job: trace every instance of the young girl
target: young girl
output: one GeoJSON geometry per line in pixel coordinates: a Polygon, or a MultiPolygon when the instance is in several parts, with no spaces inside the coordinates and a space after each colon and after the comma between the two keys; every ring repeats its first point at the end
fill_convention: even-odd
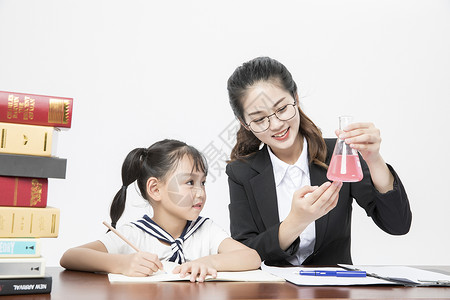
{"type": "Polygon", "coordinates": [[[408,233],[411,222],[411,213],[405,189],[393,168],[385,163],[379,152],[381,139],[379,130],[371,123],[353,123],[342,132],[335,132],[351,147],[359,151],[364,179],[355,183],[328,182],[326,174],[336,139],[323,139],[320,131],[312,121],[304,114],[299,105],[297,86],[290,73],[282,63],[267,57],[258,57],[237,68],[228,80],[228,90],[231,107],[241,124],[226,172],[229,176],[231,237],[257,250],[263,260],[272,261],[278,264],[291,264],[334,265],[338,263],[351,264],[350,243],[352,202],[354,198],[379,227],[387,233],[398,235],[408,233]]]}
{"type": "Polygon", "coordinates": [[[261,262],[257,252],[228,237],[227,233],[220,228],[208,218],[198,217],[206,202],[205,183],[207,172],[206,161],[202,154],[193,147],[177,140],[164,140],[154,144],[147,149],[143,148],[136,148],[128,154],[122,166],[122,179],[123,185],[114,198],[110,211],[113,228],[124,211],[127,186],[136,181],[142,196],[151,203],[154,212],[152,218],[146,215],[138,221],[126,224],[118,228],[119,232],[141,250],[136,251],[110,231],[99,240],[67,250],[61,258],[60,265],[68,269],[87,271],[101,271],[113,273],[119,273],[130,276],[147,276],[163,268],[162,259],[182,264],[174,269],[172,273],[179,273],[182,278],[190,274],[190,281],[204,281],[206,275],[216,276],[217,271],[233,271],[255,269],[259,267],[261,262]]]}

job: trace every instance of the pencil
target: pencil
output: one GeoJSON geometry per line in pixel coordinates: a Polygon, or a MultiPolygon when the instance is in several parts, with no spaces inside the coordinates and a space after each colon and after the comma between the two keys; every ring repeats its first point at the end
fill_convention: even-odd
{"type": "Polygon", "coordinates": [[[122,235],[114,228],[106,222],[104,221],[103,220],[103,224],[107,227],[120,238],[134,249],[135,251],[140,252],[140,250],[135,246],[127,239],[122,235]]]}

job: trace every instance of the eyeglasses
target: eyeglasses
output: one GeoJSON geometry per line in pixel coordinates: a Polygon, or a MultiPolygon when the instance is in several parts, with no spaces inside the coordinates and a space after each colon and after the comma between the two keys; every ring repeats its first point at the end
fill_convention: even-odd
{"type": "Polygon", "coordinates": [[[296,102],[292,103],[294,104],[288,104],[283,106],[275,111],[273,114],[253,120],[250,123],[246,124],[254,133],[260,133],[265,131],[269,128],[270,124],[270,117],[274,116],[274,115],[281,121],[287,121],[293,118],[296,114],[297,109],[296,108],[296,102]]]}

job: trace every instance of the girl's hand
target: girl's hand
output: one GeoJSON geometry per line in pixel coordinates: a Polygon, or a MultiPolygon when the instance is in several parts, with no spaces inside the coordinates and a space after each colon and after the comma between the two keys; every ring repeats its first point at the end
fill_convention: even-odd
{"type": "Polygon", "coordinates": [[[342,182],[334,181],[336,182],[325,182],[320,187],[314,186],[315,187],[305,186],[295,192],[293,197],[290,214],[293,214],[296,220],[301,220],[301,222],[305,227],[312,222],[318,219],[333,209],[337,204],[340,190],[342,186],[342,182]]]}
{"type": "Polygon", "coordinates": [[[121,263],[121,272],[123,275],[141,277],[151,275],[159,270],[163,270],[163,266],[157,255],[155,254],[140,251],[136,253],[131,254],[127,254],[123,256],[123,260],[121,263]]]}
{"type": "Polygon", "coordinates": [[[381,158],[379,151],[381,142],[380,130],[375,127],[373,123],[352,123],[347,126],[344,131],[336,130],[335,132],[338,137],[345,140],[345,143],[350,145],[350,147],[360,152],[365,161],[369,164],[378,160],[381,158]]]}
{"type": "Polygon", "coordinates": [[[188,276],[190,273],[190,281],[193,282],[197,281],[203,283],[207,275],[211,275],[215,279],[217,275],[217,271],[213,268],[204,263],[195,261],[191,261],[183,264],[174,268],[172,272],[175,274],[179,273],[181,278],[188,276]]]}

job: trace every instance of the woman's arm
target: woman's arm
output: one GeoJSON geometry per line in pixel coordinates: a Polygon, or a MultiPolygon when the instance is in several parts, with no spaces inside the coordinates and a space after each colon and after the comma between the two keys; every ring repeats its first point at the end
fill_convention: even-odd
{"type": "MultiPolygon", "coordinates": [[[[245,187],[249,180],[249,176],[244,175],[244,178],[240,178],[246,171],[247,164],[241,165],[234,167],[229,164],[226,169],[228,179],[230,194],[230,203],[229,207],[230,215],[230,224],[231,234],[233,238],[258,251],[262,260],[267,260],[274,262],[283,263],[297,251],[299,243],[299,235],[309,224],[335,207],[338,199],[339,191],[342,185],[337,182],[335,184],[325,183],[320,187],[305,187],[296,192],[292,200],[291,210],[288,216],[282,223],[274,222],[272,226],[265,228],[265,224],[262,220],[262,216],[257,214],[262,212],[252,208],[252,204],[247,195],[247,191],[245,187]],[[312,193],[306,197],[304,196],[309,193],[312,193]]],[[[267,195],[267,197],[276,197],[275,186],[273,190],[273,195],[267,195]]],[[[277,211],[270,211],[276,217],[277,211]]],[[[266,204],[266,211],[268,207],[266,204]]]]}
{"type": "Polygon", "coordinates": [[[139,252],[131,254],[116,254],[108,253],[106,247],[100,241],[96,241],[81,246],[69,249],[64,253],[60,261],[61,266],[68,269],[82,271],[99,272],[118,273],[130,276],[147,276],[163,268],[161,263],[155,254],[144,252],[139,252]]]}
{"type": "MultiPolygon", "coordinates": [[[[280,223],[275,221],[271,227],[265,227],[262,218],[252,207],[253,203],[250,203],[244,186],[246,180],[237,178],[235,174],[242,174],[242,166],[234,170],[229,163],[226,168],[226,172],[228,176],[228,180],[230,196],[229,212],[230,214],[230,229],[232,238],[257,251],[263,260],[270,259],[274,261],[283,261],[292,255],[286,252],[279,247],[278,239],[278,235],[280,223]]],[[[275,191],[273,197],[276,197],[275,191]]]]}
{"type": "Polygon", "coordinates": [[[363,171],[364,177],[362,181],[350,184],[350,195],[355,199],[359,206],[361,206],[377,225],[381,229],[387,233],[397,235],[406,234],[410,228],[412,220],[412,215],[407,194],[405,189],[399,177],[391,166],[387,165],[389,172],[394,176],[394,184],[393,189],[385,193],[379,193],[372,183],[369,169],[365,161],[361,159],[361,164],[363,171]]]}
{"type": "Polygon", "coordinates": [[[411,225],[412,215],[410,210],[409,201],[405,190],[398,176],[392,168],[386,164],[379,152],[381,143],[380,130],[376,128],[373,123],[353,123],[346,127],[344,132],[336,131],[336,134],[354,149],[358,150],[364,160],[360,162],[365,176],[370,174],[370,181],[365,178],[360,182],[352,184],[352,188],[351,193],[358,203],[381,229],[388,233],[397,235],[406,234],[409,230],[411,225]]]}

